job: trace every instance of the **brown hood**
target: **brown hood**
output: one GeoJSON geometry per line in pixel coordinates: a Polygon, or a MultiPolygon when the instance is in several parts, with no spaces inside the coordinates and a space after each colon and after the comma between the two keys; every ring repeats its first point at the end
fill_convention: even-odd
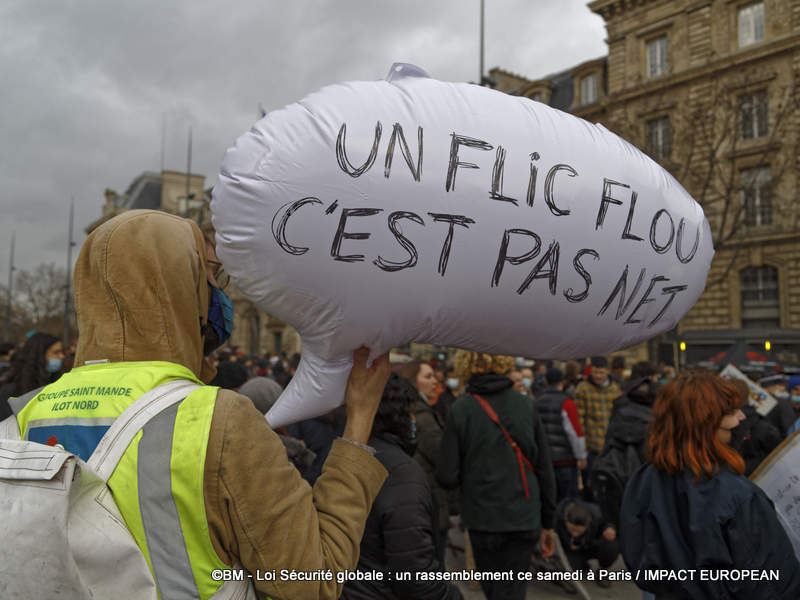
{"type": "Polygon", "coordinates": [[[131,210],[110,220],[91,233],[83,245],[75,267],[74,286],[79,337],[74,366],[81,366],[87,361],[107,359],[112,362],[125,361],[168,361],[185,366],[207,383],[215,372],[204,358],[201,325],[206,322],[209,302],[206,278],[206,258],[204,237],[196,224],[189,220],[158,211],[131,210]]]}

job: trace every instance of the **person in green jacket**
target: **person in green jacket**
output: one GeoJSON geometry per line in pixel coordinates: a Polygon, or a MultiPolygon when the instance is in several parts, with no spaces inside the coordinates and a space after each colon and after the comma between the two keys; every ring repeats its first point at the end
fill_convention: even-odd
{"type": "Polygon", "coordinates": [[[554,553],[554,527],[556,503],[555,480],[547,438],[532,399],[512,390],[513,382],[506,376],[515,366],[512,358],[458,350],[455,357],[456,369],[461,379],[467,381],[466,393],[457,400],[450,411],[443,434],[437,480],[446,489],[460,487],[461,518],[469,531],[477,570],[483,572],[512,572],[512,581],[481,580],[481,586],[488,599],[523,600],[526,592],[526,583],[517,574],[528,571],[537,542],[546,558],[554,553]]]}

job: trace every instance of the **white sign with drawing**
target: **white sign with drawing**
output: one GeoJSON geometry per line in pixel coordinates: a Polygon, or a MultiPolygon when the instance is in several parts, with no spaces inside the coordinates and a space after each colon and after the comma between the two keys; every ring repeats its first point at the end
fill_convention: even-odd
{"type": "Polygon", "coordinates": [[[728,364],[719,375],[727,379],[738,379],[744,381],[748,386],[750,392],[748,402],[752,406],[756,407],[756,412],[765,417],[777,404],[777,400],[773,397],[764,389],[750,379],[732,364],[728,364]]]}
{"type": "Polygon", "coordinates": [[[752,481],[761,488],[773,502],[779,520],[784,527],[792,542],[796,554],[800,559],[800,435],[796,433],[781,444],[762,464],[751,476],[752,481]]]}

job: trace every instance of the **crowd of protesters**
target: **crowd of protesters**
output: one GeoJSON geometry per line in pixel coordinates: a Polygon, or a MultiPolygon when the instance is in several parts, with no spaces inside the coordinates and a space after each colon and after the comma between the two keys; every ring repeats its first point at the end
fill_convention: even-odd
{"type": "MultiPolygon", "coordinates": [[[[357,568],[366,571],[411,572],[444,570],[451,526],[463,527],[476,571],[526,570],[531,565],[547,565],[557,538],[570,569],[609,568],[623,551],[628,567],[661,567],[672,559],[679,567],[720,552],[714,540],[697,535],[685,556],[670,557],[669,540],[655,555],[652,546],[664,532],[647,529],[647,515],[660,511],[659,522],[680,528],[686,525],[668,504],[679,493],[709,509],[707,494],[744,496],[750,512],[713,517],[733,519],[738,535],[759,535],[767,545],[782,538],[768,500],[743,486],[736,474],[749,475],[792,430],[800,415],[800,377],[769,374],[759,382],[779,403],[764,417],[747,402],[749,388],[739,380],[724,381],[710,372],[678,375],[675,369],[640,361],[627,370],[621,358],[592,357],[585,362],[515,361],[511,358],[459,351],[445,360],[398,362],[384,391],[368,442],[389,475],[372,505],[363,534],[357,568]],[[693,382],[705,386],[694,391],[692,411],[705,404],[728,436],[722,452],[716,445],[704,459],[667,457],[668,440],[660,438],[687,424],[679,406],[688,392],[674,390],[693,382]],[[699,491],[687,473],[716,482],[713,492],[699,491]],[[622,546],[617,532],[627,532],[622,546]],[[673,419],[668,433],[662,427],[673,419]],[[659,393],[665,398],[657,408],[659,393]]],[[[298,369],[301,354],[270,353],[254,357],[227,345],[210,355],[217,372],[209,384],[244,395],[265,415],[298,369]]],[[[10,413],[6,400],[56,381],[74,355],[74,344],[66,351],[56,336],[36,331],[20,346],[0,345],[0,410],[10,413]]],[[[345,411],[341,410],[276,430],[291,463],[310,485],[318,479],[332,444],[345,431],[345,411]]],[[[351,582],[344,586],[341,598],[461,598],[458,588],[438,578],[389,582],[351,582]]],[[[524,598],[525,582],[480,581],[487,598],[524,598]]],[[[709,520],[700,511],[690,526],[706,532],[709,520]]],[[[569,593],[577,591],[567,579],[559,584],[569,593]]],[[[608,579],[596,578],[597,585],[610,586],[608,579]]],[[[549,569],[564,567],[551,558],[549,569]]],[[[450,542],[451,552],[462,550],[450,542]]]]}
{"type": "MultiPolygon", "coordinates": [[[[564,566],[551,557],[556,536],[570,569],[609,568],[628,547],[627,564],[646,564],[647,558],[634,546],[639,543],[630,526],[623,546],[618,533],[625,528],[621,512],[626,501],[629,514],[642,509],[625,490],[631,478],[641,485],[642,470],[657,451],[651,438],[658,394],[700,376],[679,373],[672,367],[637,361],[628,370],[622,358],[591,357],[584,362],[516,361],[510,358],[459,351],[445,359],[417,360],[395,364],[370,440],[390,474],[368,518],[358,567],[365,570],[412,571],[445,569],[445,551],[458,523],[466,532],[476,571],[526,570],[535,555],[534,566],[556,569],[564,566]],[[391,536],[382,537],[382,527],[391,529],[391,536]],[[401,409],[396,406],[402,396],[406,405],[401,409]]],[[[706,475],[717,481],[719,472],[749,475],[787,435],[800,415],[800,378],[768,374],[759,381],[779,402],[765,417],[747,402],[750,391],[741,380],[724,381],[707,371],[703,376],[737,397],[726,400],[719,419],[730,419],[730,439],[725,443],[743,459],[741,464],[714,458],[706,475]],[[735,404],[735,418],[728,416],[735,404]]],[[[269,355],[254,359],[234,350],[219,351],[216,385],[241,391],[265,413],[296,368],[301,356],[269,355]],[[274,383],[271,401],[261,405],[247,388],[260,380],[274,383]]],[[[343,414],[335,413],[299,423],[280,433],[290,458],[310,483],[318,476],[331,443],[342,430],[343,414]]],[[[371,586],[363,582],[345,585],[343,598],[458,598],[458,590],[439,581],[427,586],[417,581],[413,585],[371,586]]],[[[525,582],[480,581],[487,598],[524,598],[525,582]]],[[[772,537],[777,520],[763,516],[763,527],[772,537]]],[[[569,594],[577,591],[568,579],[559,583],[569,594]]],[[[667,562],[666,554],[651,557],[653,566],[667,562]]],[[[749,501],[765,504],[763,498],[751,491],[749,501]]],[[[610,587],[609,579],[596,577],[597,586],[610,587]]],[[[749,528],[744,516],[726,515],[749,528]]],[[[697,541],[702,552],[713,553],[697,541]]],[[[674,478],[679,472],[663,471],[674,478]]],[[[654,543],[658,535],[648,532],[654,543]]],[[[702,397],[715,397],[706,390],[702,397]]]]}
{"type": "MultiPolygon", "coordinates": [[[[609,568],[622,555],[629,570],[728,565],[732,568],[780,569],[782,580],[770,583],[768,598],[799,597],[798,565],[790,544],[766,495],[745,479],[779,443],[800,426],[800,377],[768,374],[759,382],[778,402],[766,416],[750,405],[748,385],[736,380],[724,380],[709,371],[678,372],[642,361],[627,369],[622,358],[591,357],[583,364],[577,362],[527,361],[460,350],[444,360],[399,362],[386,384],[373,423],[362,439],[388,475],[369,506],[355,569],[365,572],[440,573],[448,569],[446,549],[462,550],[450,541],[457,526],[465,530],[466,550],[477,572],[525,571],[530,568],[571,569],[609,568]]],[[[269,353],[255,358],[227,345],[209,356],[217,372],[209,385],[246,396],[263,416],[268,412],[298,368],[301,354],[269,353]]],[[[11,414],[8,400],[52,383],[68,370],[75,357],[75,343],[66,349],[56,336],[36,331],[20,346],[0,345],[0,418],[11,414]]],[[[312,487],[320,478],[336,440],[346,435],[347,412],[346,407],[275,431],[291,464],[312,487]]],[[[348,581],[341,589],[341,598],[462,598],[459,588],[439,576],[348,581]]],[[[659,598],[702,598],[705,584],[695,582],[636,581],[659,598]]],[[[486,598],[525,598],[525,581],[479,580],[486,598]]],[[[765,597],[764,588],[741,586],[725,597],[765,597]]],[[[575,593],[575,586],[564,580],[564,590],[575,593]]],[[[610,586],[609,579],[595,578],[599,586],[610,586]]]]}

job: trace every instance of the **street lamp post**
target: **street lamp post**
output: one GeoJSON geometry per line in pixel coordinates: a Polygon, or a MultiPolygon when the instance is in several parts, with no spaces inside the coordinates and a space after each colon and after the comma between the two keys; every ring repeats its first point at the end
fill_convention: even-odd
{"type": "Polygon", "coordinates": [[[479,66],[480,72],[478,80],[478,85],[483,85],[484,79],[484,28],[485,0],[480,0],[480,35],[479,66]]]}
{"type": "Polygon", "coordinates": [[[65,289],[65,301],[63,321],[63,333],[62,344],[67,348],[70,344],[70,326],[69,322],[70,312],[71,288],[71,275],[72,249],[75,245],[73,238],[74,204],[74,197],[70,205],[69,228],[68,236],[67,263],[65,289]]]}
{"type": "Polygon", "coordinates": [[[12,232],[10,251],[9,271],[8,280],[6,304],[5,325],[5,341],[11,341],[11,307],[12,297],[13,273],[15,269],[14,264],[15,236],[15,232],[12,232]]]}

